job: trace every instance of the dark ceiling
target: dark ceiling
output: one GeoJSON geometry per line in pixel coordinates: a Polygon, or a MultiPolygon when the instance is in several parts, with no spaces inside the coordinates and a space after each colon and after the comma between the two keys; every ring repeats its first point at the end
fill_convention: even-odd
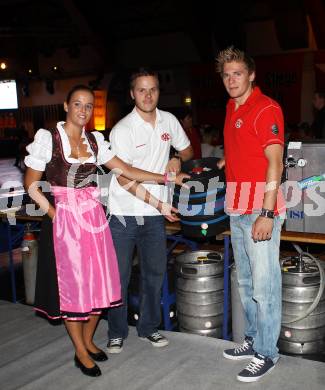
{"type": "Polygon", "coordinates": [[[244,24],[249,21],[256,21],[274,19],[279,41],[283,49],[292,49],[304,47],[308,40],[306,13],[310,15],[315,24],[314,31],[320,48],[325,48],[324,18],[325,12],[324,0],[233,0],[228,2],[213,0],[137,0],[133,1],[117,0],[110,1],[106,0],[0,0],[0,58],[14,58],[25,69],[30,66],[35,66],[39,55],[51,57],[57,48],[66,48],[68,55],[78,57],[80,45],[88,44],[94,46],[101,57],[103,69],[108,70],[119,66],[114,53],[122,41],[134,38],[159,35],[175,32],[182,32],[189,35],[196,47],[202,61],[212,60],[216,51],[232,43],[244,48],[245,43],[244,24]]]}

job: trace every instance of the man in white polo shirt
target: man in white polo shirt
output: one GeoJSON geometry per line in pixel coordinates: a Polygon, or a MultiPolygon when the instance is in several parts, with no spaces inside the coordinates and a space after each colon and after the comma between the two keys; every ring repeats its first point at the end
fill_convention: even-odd
{"type": "MultiPolygon", "coordinates": [[[[137,247],[141,271],[139,317],[137,324],[137,331],[140,338],[149,342],[156,347],[162,347],[168,345],[168,340],[157,331],[161,318],[160,306],[161,290],[167,261],[166,250],[166,241],[164,217],[152,206],[139,200],[121,186],[130,185],[129,181],[122,178],[116,178],[114,174],[109,189],[110,227],[118,259],[120,272],[123,306],[109,309],[108,318],[108,336],[109,340],[107,345],[109,353],[121,353],[123,346],[123,341],[128,335],[127,310],[127,291],[131,273],[134,248],[137,247]]],[[[135,105],[134,110],[116,124],[112,130],[110,136],[112,151],[121,159],[132,166],[157,173],[162,173],[180,170],[180,160],[174,157],[169,161],[170,147],[174,147],[178,153],[179,158],[185,161],[191,158],[193,153],[189,140],[177,119],[170,113],[157,109],[159,94],[159,82],[157,73],[149,69],[142,68],[131,75],[130,84],[130,93],[135,105]]],[[[166,187],[158,184],[144,184],[145,188],[158,199],[163,200],[167,199],[166,187]]]]}

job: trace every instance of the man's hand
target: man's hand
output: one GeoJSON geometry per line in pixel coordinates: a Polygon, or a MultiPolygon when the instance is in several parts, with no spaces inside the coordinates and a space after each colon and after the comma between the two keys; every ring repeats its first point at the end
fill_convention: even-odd
{"type": "Polygon", "coordinates": [[[252,238],[255,242],[257,241],[261,241],[270,240],[272,235],[273,225],[273,219],[265,217],[259,216],[256,220],[252,226],[252,238]]]}
{"type": "Polygon", "coordinates": [[[166,172],[172,172],[179,173],[181,170],[181,162],[179,158],[174,157],[170,159],[166,167],[166,172]]]}
{"type": "Polygon", "coordinates": [[[218,169],[223,169],[225,166],[225,160],[226,159],[222,158],[217,162],[217,165],[218,169]]]}
{"type": "Polygon", "coordinates": [[[159,202],[158,208],[157,208],[160,213],[170,222],[176,222],[180,220],[176,214],[178,213],[178,209],[167,203],[163,202],[159,202]]]}

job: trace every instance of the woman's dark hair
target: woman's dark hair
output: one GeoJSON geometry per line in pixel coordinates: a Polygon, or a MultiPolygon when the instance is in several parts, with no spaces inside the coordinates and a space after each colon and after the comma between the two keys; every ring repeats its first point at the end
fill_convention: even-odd
{"type": "Polygon", "coordinates": [[[94,98],[95,96],[93,90],[89,87],[85,85],[80,84],[73,87],[68,93],[66,98],[66,102],[68,105],[71,99],[71,96],[77,91],[86,91],[90,92],[93,96],[94,98]]]}

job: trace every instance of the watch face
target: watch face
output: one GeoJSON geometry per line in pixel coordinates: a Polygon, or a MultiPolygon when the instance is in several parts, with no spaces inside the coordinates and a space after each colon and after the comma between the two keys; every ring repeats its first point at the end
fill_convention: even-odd
{"type": "Polygon", "coordinates": [[[302,158],[301,158],[297,161],[297,165],[300,167],[304,167],[306,164],[306,160],[302,158]]]}
{"type": "Polygon", "coordinates": [[[261,213],[260,215],[268,218],[272,218],[273,220],[274,216],[274,211],[265,209],[263,209],[262,208],[261,213]]]}

